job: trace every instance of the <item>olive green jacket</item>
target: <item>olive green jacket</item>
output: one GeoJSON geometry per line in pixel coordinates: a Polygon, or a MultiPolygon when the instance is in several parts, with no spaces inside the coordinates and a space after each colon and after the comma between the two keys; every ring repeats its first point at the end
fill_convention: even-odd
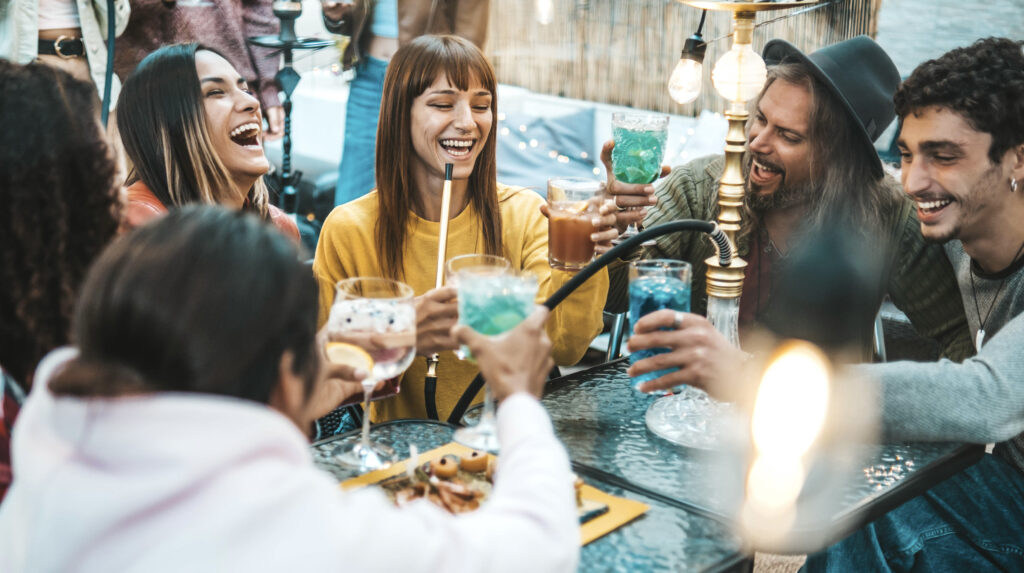
{"type": "MultiPolygon", "coordinates": [[[[927,242],[922,237],[913,202],[906,198],[889,214],[884,224],[888,248],[881,278],[883,293],[887,293],[895,305],[908,316],[919,334],[938,341],[945,357],[958,361],[975,354],[956,277],[941,245],[927,242]]],[[[697,159],[674,169],[668,177],[656,186],[657,206],[649,209],[643,224],[647,227],[681,219],[713,220],[718,214],[717,195],[719,179],[724,168],[724,159],[720,155],[697,159]]],[[[688,261],[693,267],[691,308],[694,313],[705,314],[707,305],[705,260],[716,254],[713,243],[702,233],[673,233],[656,238],[656,244],[644,249],[643,258],[664,258],[688,261]]],[[[625,264],[611,269],[608,309],[614,311],[626,309],[628,280],[625,264]]],[[[865,355],[870,355],[873,316],[867,316],[863,327],[865,355]]],[[[744,234],[737,243],[738,256],[745,257],[749,249],[749,234],[744,234]]]]}

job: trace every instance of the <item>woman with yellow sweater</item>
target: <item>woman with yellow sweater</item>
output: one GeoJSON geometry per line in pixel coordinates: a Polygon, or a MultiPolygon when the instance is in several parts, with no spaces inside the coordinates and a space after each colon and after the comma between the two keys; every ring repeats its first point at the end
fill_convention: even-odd
{"type": "MultiPolygon", "coordinates": [[[[496,78],[490,65],[474,44],[454,36],[422,36],[397,51],[387,70],[378,131],[376,167],[377,190],[333,210],[323,227],[313,266],[320,287],[320,326],[326,322],[338,280],[359,276],[382,276],[407,282],[417,294],[417,358],[404,375],[399,395],[373,403],[371,414],[374,421],[427,417],[424,389],[427,356],[438,352],[436,403],[439,419],[446,419],[478,371],[475,364],[457,359],[450,329],[457,319],[456,292],[452,287],[434,288],[445,163],[454,165],[446,258],[478,252],[508,257],[513,267],[539,276],[539,303],[567,282],[573,275],[548,267],[547,225],[541,208],[545,201],[533,191],[501,185],[496,180],[496,78]]],[[[556,308],[546,325],[557,365],[577,363],[600,330],[608,283],[607,272],[602,269],[556,308]]],[[[603,211],[601,230],[592,237],[605,245],[616,235],[612,216],[603,211]]]]}

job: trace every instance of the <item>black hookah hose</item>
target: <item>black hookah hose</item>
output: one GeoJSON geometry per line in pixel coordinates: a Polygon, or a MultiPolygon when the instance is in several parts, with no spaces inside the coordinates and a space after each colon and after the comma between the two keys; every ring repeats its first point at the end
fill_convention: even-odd
{"type": "Polygon", "coordinates": [[[625,240],[602,255],[581,270],[569,281],[553,294],[543,303],[549,310],[553,309],[587,280],[610,263],[647,241],[666,234],[684,231],[698,231],[709,235],[716,244],[719,256],[719,262],[722,267],[727,267],[731,265],[732,257],[732,251],[729,241],[724,233],[715,222],[685,219],[669,222],[648,228],[625,240]]]}
{"type": "Polygon", "coordinates": [[[112,81],[114,70],[114,56],[116,29],[115,14],[115,0],[107,0],[107,61],[102,102],[101,117],[102,124],[106,128],[108,123],[109,115],[110,102],[112,95],[112,81]]]}
{"type": "MultiPolygon", "coordinates": [[[[709,235],[717,246],[720,266],[725,267],[731,266],[732,256],[732,249],[727,237],[715,222],[695,220],[678,220],[649,228],[624,241],[593,261],[580,271],[569,281],[547,299],[544,304],[548,309],[552,310],[588,279],[612,262],[647,241],[669,233],[685,231],[698,231],[709,235]]],[[[482,376],[478,373],[463,393],[448,418],[449,423],[460,424],[462,418],[472,401],[484,384],[482,376]]]]}

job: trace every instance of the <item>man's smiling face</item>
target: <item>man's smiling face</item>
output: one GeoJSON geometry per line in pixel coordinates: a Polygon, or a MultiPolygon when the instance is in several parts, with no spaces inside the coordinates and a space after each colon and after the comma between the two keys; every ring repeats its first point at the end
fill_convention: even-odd
{"type": "Polygon", "coordinates": [[[992,141],[991,135],[973,128],[961,114],[944,107],[931,106],[909,114],[904,118],[898,143],[902,159],[901,178],[904,190],[916,203],[923,237],[932,241],[945,242],[954,239],[969,240],[982,232],[987,221],[1003,208],[1003,200],[1009,198],[1007,184],[1011,161],[992,162],[988,154],[992,141]]]}

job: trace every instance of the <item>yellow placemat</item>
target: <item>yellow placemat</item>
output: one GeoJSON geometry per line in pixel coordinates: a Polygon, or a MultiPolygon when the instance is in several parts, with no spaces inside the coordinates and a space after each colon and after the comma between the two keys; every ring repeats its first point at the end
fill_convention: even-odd
{"type": "MultiPolygon", "coordinates": [[[[635,501],[610,495],[588,485],[584,485],[581,490],[581,494],[584,499],[591,500],[608,505],[609,511],[586,522],[580,527],[581,544],[585,545],[622,526],[637,518],[649,509],[648,505],[635,501]]],[[[372,472],[344,481],[340,485],[343,489],[348,490],[374,484],[405,472],[405,460],[394,464],[388,468],[372,472]]],[[[433,450],[420,454],[420,464],[451,454],[461,456],[470,453],[471,449],[456,443],[450,443],[433,450]]]]}

